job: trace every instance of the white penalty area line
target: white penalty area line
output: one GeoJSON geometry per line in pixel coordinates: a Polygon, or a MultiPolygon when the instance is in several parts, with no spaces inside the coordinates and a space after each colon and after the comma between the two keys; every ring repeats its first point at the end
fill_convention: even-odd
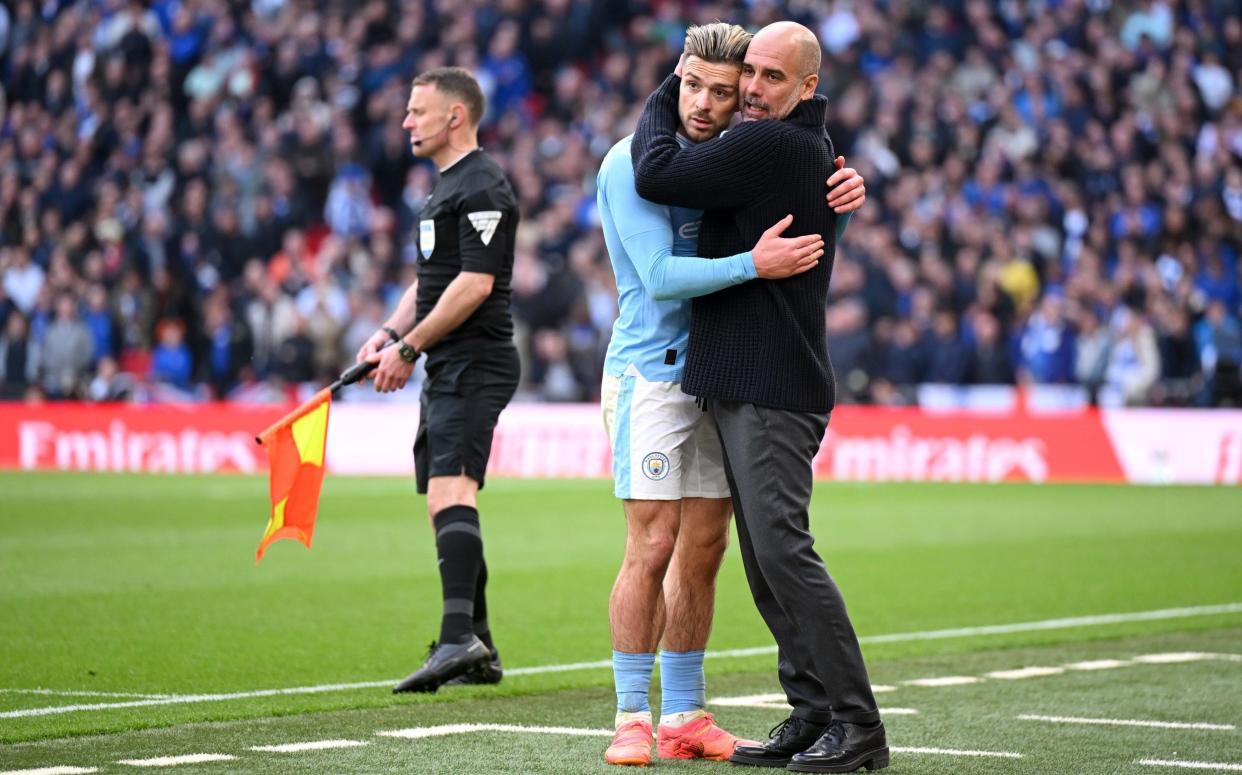
{"type": "MultiPolygon", "coordinates": [[[[1224,604],[1098,615],[1006,624],[869,636],[858,639],[863,644],[892,643],[1012,634],[1026,632],[1110,625],[1114,624],[1242,613],[1242,603],[1224,604]]],[[[94,703],[23,709],[0,712],[0,718],[22,718],[78,712],[176,704],[185,704],[375,688],[392,686],[398,679],[330,684],[239,692],[172,696],[112,703],[94,703]]],[[[607,668],[612,666],[610,659],[565,664],[506,669],[506,676],[517,676],[607,668]]],[[[705,657],[712,659],[736,658],[777,653],[775,645],[707,652],[705,657]]]]}
{"type": "Polygon", "coordinates": [[[1242,764],[1232,763],[1213,763],[1194,761],[1150,759],[1137,760],[1137,764],[1146,766],[1167,767],[1188,769],[1222,771],[1242,771],[1242,764]]]}
{"type": "Polygon", "coordinates": [[[1232,731],[1236,729],[1235,725],[1206,723],[1176,722],[1149,720],[1094,718],[1052,716],[1029,714],[1023,714],[1016,717],[1021,720],[1046,722],[1051,723],[1140,727],[1197,730],[1232,731]]]}

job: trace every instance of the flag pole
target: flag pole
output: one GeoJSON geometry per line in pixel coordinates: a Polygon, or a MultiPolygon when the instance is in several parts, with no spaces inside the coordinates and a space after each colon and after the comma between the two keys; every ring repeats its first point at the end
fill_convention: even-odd
{"type": "Polygon", "coordinates": [[[319,391],[311,398],[278,420],[255,437],[256,444],[263,445],[279,431],[315,409],[325,400],[329,400],[343,387],[357,382],[376,367],[376,363],[364,361],[353,366],[345,371],[332,383],[319,391]]]}

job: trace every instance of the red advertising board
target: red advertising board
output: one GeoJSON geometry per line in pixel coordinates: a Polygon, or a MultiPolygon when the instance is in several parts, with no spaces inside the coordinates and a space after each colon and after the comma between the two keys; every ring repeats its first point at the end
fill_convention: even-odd
{"type": "MultiPolygon", "coordinates": [[[[1040,414],[1021,411],[940,413],[908,408],[841,407],[834,413],[825,443],[814,463],[816,478],[843,481],[1063,482],[1067,481],[1232,484],[1242,482],[1242,411],[1119,410],[1040,414]]],[[[173,406],[50,404],[42,405],[0,404],[0,469],[206,473],[265,471],[267,455],[253,440],[254,435],[290,408],[218,404],[173,406]]],[[[489,474],[519,477],[609,477],[611,457],[597,405],[514,404],[503,413],[497,428],[489,474]]],[[[327,447],[327,470],[337,474],[409,475],[413,470],[411,448],[417,421],[417,404],[346,404],[333,405],[327,447]]]]}
{"type": "Polygon", "coordinates": [[[284,414],[281,408],[250,408],[222,405],[150,406],[63,404],[34,405],[0,404],[0,468],[29,470],[128,471],[176,473],[249,472],[266,470],[266,453],[254,441],[255,433],[284,414]]]}
{"type": "Polygon", "coordinates": [[[1033,415],[1022,413],[930,413],[916,409],[891,409],[842,407],[833,413],[826,441],[814,464],[817,478],[870,481],[881,480],[994,482],[1001,481],[1124,481],[1124,473],[1096,411],[1067,414],[1033,415]]]}

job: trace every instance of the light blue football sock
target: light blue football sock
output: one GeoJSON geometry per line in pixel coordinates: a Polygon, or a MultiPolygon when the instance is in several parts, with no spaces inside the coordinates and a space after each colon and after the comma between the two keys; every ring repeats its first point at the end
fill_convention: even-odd
{"type": "Polygon", "coordinates": [[[648,697],[650,683],[654,667],[655,653],[626,653],[613,650],[612,655],[614,677],[617,699],[617,711],[630,713],[637,712],[650,712],[648,697]]]}
{"type": "Polygon", "coordinates": [[[705,708],[704,651],[674,652],[661,650],[660,654],[662,699],[661,718],[677,713],[686,712],[705,708]]]}

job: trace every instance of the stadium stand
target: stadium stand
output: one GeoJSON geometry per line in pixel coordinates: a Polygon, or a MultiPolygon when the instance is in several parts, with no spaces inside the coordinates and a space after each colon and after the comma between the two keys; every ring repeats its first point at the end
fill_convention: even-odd
{"type": "Polygon", "coordinates": [[[826,52],[820,88],[832,101],[829,131],[849,162],[867,177],[868,199],[839,248],[827,324],[843,402],[886,404],[936,403],[934,385],[1045,385],[1102,405],[1242,405],[1242,95],[1242,14],[1235,0],[1107,0],[953,1],[624,2],[552,0],[368,0],[361,2],[178,0],[18,0],[0,7],[0,397],[12,399],[280,400],[297,384],[326,381],[345,365],[413,276],[409,233],[434,171],[413,159],[400,123],[412,75],[431,66],[456,63],[479,74],[490,104],[481,139],[513,180],[524,210],[513,283],[528,400],[592,401],[615,308],[615,288],[594,211],[594,175],[607,148],[632,129],[643,100],[676,61],[686,23],[726,19],[754,28],[787,17],[816,29],[826,52]]]}

